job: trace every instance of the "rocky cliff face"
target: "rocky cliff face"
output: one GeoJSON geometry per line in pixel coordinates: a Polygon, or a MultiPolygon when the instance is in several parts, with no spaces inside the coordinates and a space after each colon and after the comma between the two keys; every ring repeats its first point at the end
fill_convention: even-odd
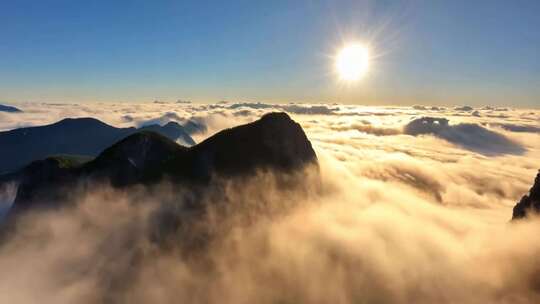
{"type": "Polygon", "coordinates": [[[536,213],[540,213],[540,170],[537,176],[533,185],[528,195],[523,196],[521,200],[514,206],[513,211],[512,219],[518,219],[526,217],[530,212],[536,213]]]}
{"type": "Polygon", "coordinates": [[[79,163],[60,158],[51,158],[35,162],[25,168],[22,172],[20,183],[13,209],[18,211],[36,207],[45,207],[56,206],[65,199],[69,189],[82,182],[109,182],[116,187],[124,187],[136,184],[152,185],[166,178],[174,183],[198,187],[207,185],[216,177],[224,178],[250,175],[259,170],[277,170],[281,172],[291,172],[310,164],[317,164],[317,158],[311,145],[300,125],[295,122],[285,113],[270,113],[255,122],[222,131],[201,143],[190,148],[183,147],[165,137],[153,132],[141,132],[131,135],[108,148],[93,160],[85,163],[79,163]]]}
{"type": "Polygon", "coordinates": [[[276,169],[287,171],[298,169],[309,163],[316,163],[317,159],[313,149],[301,126],[284,113],[268,113],[259,120],[252,123],[221,131],[189,150],[187,155],[176,158],[170,163],[177,172],[182,172],[182,168],[190,168],[187,173],[190,178],[197,178],[208,179],[213,174],[228,176],[233,176],[251,173],[255,170],[276,169]]]}

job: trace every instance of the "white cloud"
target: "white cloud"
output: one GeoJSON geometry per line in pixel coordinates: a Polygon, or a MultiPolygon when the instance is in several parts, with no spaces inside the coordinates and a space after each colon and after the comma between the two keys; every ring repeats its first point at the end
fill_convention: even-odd
{"type": "MultiPolygon", "coordinates": [[[[448,126],[428,124],[414,129],[414,137],[402,132],[410,122],[433,113],[432,108],[346,106],[342,105],[296,105],[289,109],[291,116],[303,126],[320,160],[322,181],[319,188],[306,182],[307,191],[280,193],[269,176],[261,176],[241,185],[225,184],[218,195],[206,197],[210,206],[223,200],[230,203],[228,216],[211,216],[197,226],[215,237],[197,256],[186,255],[180,241],[170,251],[154,245],[148,237],[153,212],[164,207],[177,211],[183,197],[166,184],[149,192],[138,188],[123,192],[101,187],[99,191],[78,196],[77,208],[30,216],[20,223],[22,230],[0,249],[0,302],[24,303],[90,303],[109,301],[136,303],[206,302],[213,303],[339,302],[420,303],[446,302],[461,303],[538,303],[540,296],[538,285],[540,242],[535,242],[540,226],[540,218],[509,224],[512,206],[528,190],[540,165],[540,133],[504,130],[502,124],[522,126],[526,129],[537,127],[538,111],[508,109],[503,117],[482,115],[493,110],[479,109],[481,116],[465,115],[451,108],[437,109],[437,117],[450,117],[448,126]],[[527,149],[516,153],[503,150],[520,146],[527,149]]],[[[2,116],[0,128],[9,129],[25,123],[36,125],[53,122],[66,116],[94,116],[116,126],[127,126],[154,119],[196,119],[208,126],[208,132],[198,137],[198,141],[224,128],[254,120],[265,112],[285,110],[289,105],[253,104],[230,107],[231,103],[210,105],[186,104],[123,104],[89,105],[20,105],[25,112],[14,116],[2,116]]]]}
{"type": "Polygon", "coordinates": [[[404,128],[404,133],[415,136],[427,134],[431,134],[463,147],[470,150],[487,155],[514,154],[521,154],[525,153],[525,148],[518,143],[511,140],[499,133],[487,129],[477,124],[469,123],[462,123],[455,125],[450,125],[448,119],[443,118],[423,117],[409,122],[404,128]]]}

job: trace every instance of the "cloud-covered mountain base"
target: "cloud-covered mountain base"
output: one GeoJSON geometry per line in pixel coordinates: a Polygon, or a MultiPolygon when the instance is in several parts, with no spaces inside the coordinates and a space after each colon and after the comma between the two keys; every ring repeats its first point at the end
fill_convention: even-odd
{"type": "MultiPolygon", "coordinates": [[[[532,132],[512,132],[494,124],[537,125],[540,117],[536,111],[479,109],[480,116],[455,110],[334,106],[316,109],[316,114],[297,105],[290,112],[306,131],[319,157],[321,183],[307,179],[301,189],[284,189],[275,185],[272,174],[262,174],[245,183],[224,182],[214,195],[210,192],[205,202],[209,210],[192,225],[179,226],[170,243],[154,242],[161,232],[155,225],[166,221],[161,215],[177,212],[186,200],[181,191],[165,184],[149,189],[136,188],[121,192],[102,185],[93,193],[76,195],[76,207],[42,213],[27,214],[18,224],[17,232],[0,247],[0,302],[20,303],[293,303],[538,303],[540,299],[540,242],[536,242],[540,224],[538,217],[510,223],[513,205],[528,191],[540,166],[540,134],[532,132]],[[430,133],[413,136],[402,131],[414,118],[429,117],[448,117],[451,126],[463,123],[474,124],[504,137],[522,148],[522,153],[481,153],[430,133]]],[[[170,112],[204,121],[210,135],[221,128],[253,120],[275,107],[255,105],[153,105],[110,105],[110,112],[118,116],[97,113],[97,117],[117,126],[127,126],[120,118],[136,107],[141,107],[132,121],[156,119],[170,112]]],[[[81,106],[63,106],[73,113],[81,106]]],[[[23,116],[32,111],[31,107],[22,107],[23,116]]]]}
{"type": "Polygon", "coordinates": [[[137,189],[122,193],[103,186],[96,193],[80,196],[75,208],[26,215],[18,224],[17,233],[0,249],[0,266],[4,273],[0,282],[0,300],[15,303],[150,303],[204,302],[209,303],[325,303],[329,302],[350,303],[366,302],[407,303],[459,302],[464,303],[534,303],[540,300],[538,285],[540,243],[533,241],[540,226],[539,220],[513,224],[497,223],[487,215],[464,209],[451,209],[420,198],[404,189],[389,189],[384,183],[363,181],[352,175],[339,182],[343,172],[328,170],[328,159],[323,165],[325,177],[321,185],[314,184],[299,192],[284,192],[273,185],[271,177],[263,175],[242,186],[226,184],[221,199],[209,194],[209,213],[194,223],[178,229],[166,246],[154,241],[159,228],[155,222],[163,223],[160,214],[181,211],[182,196],[163,185],[151,190],[137,189]],[[219,205],[222,200],[227,202],[226,206],[219,205]]]}

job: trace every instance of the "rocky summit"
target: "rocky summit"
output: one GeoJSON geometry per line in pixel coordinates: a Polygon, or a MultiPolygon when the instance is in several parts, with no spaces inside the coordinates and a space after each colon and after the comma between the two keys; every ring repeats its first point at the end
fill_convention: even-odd
{"type": "Polygon", "coordinates": [[[165,179],[177,184],[196,187],[207,185],[216,177],[230,178],[253,174],[258,170],[277,170],[281,172],[294,172],[310,164],[317,164],[317,157],[301,126],[284,113],[269,113],[254,122],[221,131],[202,142],[189,148],[179,145],[166,137],[151,131],[138,132],[123,139],[106,149],[93,160],[87,161],[76,158],[62,157],[55,157],[33,162],[19,173],[19,189],[12,209],[15,213],[32,208],[55,206],[65,200],[74,186],[83,182],[108,182],[115,187],[124,187],[137,184],[150,185],[155,184],[165,179]]]}

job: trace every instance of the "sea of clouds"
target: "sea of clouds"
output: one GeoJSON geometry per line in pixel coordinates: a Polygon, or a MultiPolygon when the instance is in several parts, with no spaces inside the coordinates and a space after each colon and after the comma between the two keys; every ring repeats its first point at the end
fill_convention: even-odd
{"type": "Polygon", "coordinates": [[[332,104],[327,105],[244,103],[193,104],[157,102],[144,104],[123,103],[69,104],[28,103],[17,105],[24,113],[0,113],[0,130],[53,123],[65,117],[94,117],[114,126],[123,127],[192,119],[207,126],[208,132],[195,137],[196,143],[223,129],[256,120],[266,112],[285,111],[303,127],[319,158],[321,179],[320,183],[307,178],[301,191],[283,191],[264,173],[241,185],[227,185],[207,201],[229,201],[229,212],[212,212],[198,223],[198,228],[185,234],[196,235],[200,229],[215,237],[193,254],[183,250],[194,241],[181,237],[173,247],[165,249],[152,243],[148,231],[157,211],[178,212],[178,193],[165,184],[152,189],[115,190],[105,186],[77,196],[76,208],[28,215],[20,222],[18,232],[0,247],[0,301],[8,303],[409,303],[540,303],[540,217],[510,223],[513,205],[528,191],[540,166],[540,110],[485,107],[374,107],[332,104]]]}

